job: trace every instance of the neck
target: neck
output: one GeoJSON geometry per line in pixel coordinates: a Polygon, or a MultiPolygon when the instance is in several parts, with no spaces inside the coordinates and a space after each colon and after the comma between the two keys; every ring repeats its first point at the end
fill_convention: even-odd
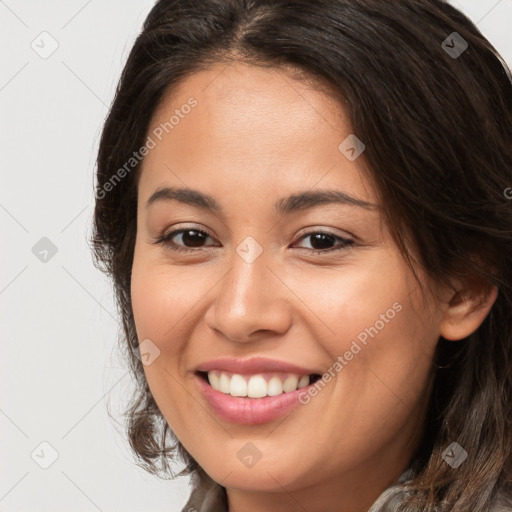
{"type": "Polygon", "coordinates": [[[316,512],[367,512],[384,490],[397,481],[401,474],[409,466],[409,454],[399,460],[384,460],[378,465],[373,458],[370,464],[366,464],[349,473],[334,475],[330,478],[306,487],[282,486],[269,470],[269,474],[277,484],[278,489],[274,492],[251,491],[227,488],[228,508],[229,512],[295,512],[299,511],[316,512]]]}
{"type": "Polygon", "coordinates": [[[275,490],[269,491],[244,490],[226,487],[229,512],[295,512],[299,511],[316,512],[367,512],[383,492],[397,481],[402,473],[407,469],[424,435],[424,421],[427,410],[428,401],[419,401],[411,414],[410,419],[381,450],[348,471],[330,472],[328,478],[322,478],[329,466],[333,468],[333,461],[327,461],[299,481],[283,485],[284,478],[280,478],[271,471],[267,472],[275,484],[275,490]]]}

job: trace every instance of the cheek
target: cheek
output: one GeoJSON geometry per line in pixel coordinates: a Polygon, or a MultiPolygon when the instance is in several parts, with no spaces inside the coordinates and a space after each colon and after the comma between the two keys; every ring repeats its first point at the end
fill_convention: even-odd
{"type": "Polygon", "coordinates": [[[323,285],[315,299],[312,282],[303,288],[304,297],[314,300],[315,307],[319,314],[321,327],[314,335],[330,358],[330,369],[334,376],[331,381],[337,394],[342,395],[345,410],[359,411],[358,418],[353,417],[354,425],[361,419],[357,429],[365,429],[372,426],[370,418],[384,419],[393,411],[403,417],[423,396],[439,334],[436,316],[431,313],[432,304],[424,304],[418,283],[402,266],[391,262],[386,266],[386,258],[379,258],[379,264],[372,271],[359,272],[355,269],[347,269],[346,278],[341,278],[335,282],[316,282],[315,286],[323,285]],[[325,325],[329,326],[332,334],[325,336],[325,325]]]}
{"type": "Polygon", "coordinates": [[[151,392],[167,421],[176,433],[183,433],[184,428],[183,424],[187,409],[191,408],[189,394],[184,391],[181,372],[186,365],[187,342],[191,334],[187,314],[192,315],[195,307],[208,290],[190,282],[201,283],[201,280],[190,281],[190,277],[184,268],[170,268],[169,265],[164,265],[143,254],[136,253],[132,270],[131,293],[132,305],[138,341],[149,339],[159,348],[159,355],[151,364],[142,366],[151,392]]]}
{"type": "Polygon", "coordinates": [[[131,285],[131,297],[136,330],[139,341],[150,339],[159,348],[159,354],[152,364],[143,367],[150,388],[159,406],[166,411],[166,417],[169,421],[180,422],[180,415],[176,413],[190,400],[190,396],[183,391],[183,380],[186,370],[190,368],[192,351],[188,343],[191,338],[200,318],[204,313],[203,303],[219,278],[217,273],[208,267],[178,267],[163,263],[149,254],[140,251],[135,253],[131,285]]]}
{"type": "Polygon", "coordinates": [[[131,288],[132,304],[138,339],[151,338],[166,351],[178,350],[180,342],[183,338],[183,331],[187,326],[187,315],[194,315],[195,308],[199,307],[213,284],[209,284],[212,280],[208,276],[208,272],[197,268],[188,271],[185,267],[171,268],[167,265],[146,261],[142,257],[134,260],[131,288]]]}
{"type": "MultiPolygon", "coordinates": [[[[423,304],[420,287],[404,263],[391,251],[381,251],[378,257],[369,258],[363,264],[342,266],[338,272],[316,273],[312,272],[303,276],[300,282],[296,282],[293,289],[297,290],[303,303],[309,306],[315,314],[314,319],[309,313],[308,329],[315,329],[315,339],[321,342],[333,359],[351,348],[352,342],[356,342],[363,348],[372,346],[381,356],[383,352],[431,352],[432,339],[436,340],[436,318],[429,311],[433,304],[423,304]]],[[[298,309],[305,309],[298,304],[298,309]]]]}
{"type": "Polygon", "coordinates": [[[179,295],[180,296],[178,283],[169,283],[168,279],[154,267],[148,266],[144,268],[140,265],[133,264],[131,292],[132,296],[132,305],[137,332],[139,339],[150,338],[158,343],[178,318],[179,295]]]}
{"type": "MultiPolygon", "coordinates": [[[[401,272],[362,276],[324,284],[323,303],[315,303],[323,315],[321,319],[336,333],[325,337],[325,326],[317,331],[323,333],[321,344],[330,359],[329,368],[324,375],[332,375],[318,393],[306,407],[317,407],[315,403],[321,404],[322,422],[314,424],[319,438],[332,439],[331,447],[348,466],[356,460],[364,460],[377,450],[396,442],[397,432],[417,429],[410,426],[421,419],[437,336],[435,320],[422,306],[417,284],[401,272]],[[333,430],[344,434],[333,438],[333,430]]],[[[305,430],[311,427],[305,414],[297,423],[297,428],[305,430]]]]}
{"type": "Polygon", "coordinates": [[[180,388],[176,379],[183,364],[183,356],[186,352],[186,341],[189,335],[186,331],[185,315],[191,308],[191,295],[195,295],[194,287],[186,286],[186,280],[178,270],[171,274],[169,268],[155,262],[153,258],[141,251],[136,251],[132,270],[131,291],[132,306],[137,336],[140,343],[148,339],[158,347],[158,355],[151,364],[145,364],[143,368],[148,384],[155,399],[160,408],[166,411],[166,418],[170,419],[168,411],[173,415],[180,403],[180,388]]]}

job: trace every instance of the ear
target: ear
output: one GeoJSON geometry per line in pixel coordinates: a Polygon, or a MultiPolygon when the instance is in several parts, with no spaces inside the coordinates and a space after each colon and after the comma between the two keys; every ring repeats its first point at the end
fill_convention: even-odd
{"type": "Polygon", "coordinates": [[[440,326],[440,335],[447,340],[459,340],[464,338],[476,331],[486,318],[496,300],[498,294],[498,290],[496,286],[484,281],[483,278],[472,277],[463,281],[459,280],[452,281],[454,288],[448,298],[447,307],[444,313],[440,326]]]}

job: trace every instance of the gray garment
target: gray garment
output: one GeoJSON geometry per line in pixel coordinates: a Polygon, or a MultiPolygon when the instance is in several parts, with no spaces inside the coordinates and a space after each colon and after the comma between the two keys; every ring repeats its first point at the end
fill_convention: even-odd
{"type": "Polygon", "coordinates": [[[188,501],[187,502],[181,512],[228,512],[228,508],[227,497],[225,488],[218,484],[212,479],[200,468],[193,474],[191,481],[193,489],[188,501]]]}
{"type": "Polygon", "coordinates": [[[403,496],[404,491],[403,484],[414,477],[415,471],[409,466],[401,475],[396,483],[386,489],[379,497],[371,507],[368,512],[395,512],[403,496]]]}
{"type": "MultiPolygon", "coordinates": [[[[225,488],[218,484],[200,469],[192,478],[193,489],[189,499],[181,512],[228,512],[227,497],[225,488]]],[[[396,512],[403,498],[407,495],[408,491],[404,487],[404,483],[413,478],[415,474],[412,464],[400,476],[396,483],[386,489],[379,497],[371,507],[368,512],[396,512]]],[[[488,512],[512,512],[512,497],[506,497],[503,495],[497,497],[493,506],[488,512]]]]}

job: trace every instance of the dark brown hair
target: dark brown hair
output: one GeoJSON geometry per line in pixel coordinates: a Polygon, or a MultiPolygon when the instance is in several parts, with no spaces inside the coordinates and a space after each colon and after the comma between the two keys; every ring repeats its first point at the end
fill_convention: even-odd
{"type": "Polygon", "coordinates": [[[416,455],[418,473],[412,483],[407,510],[473,511],[486,512],[497,493],[512,495],[512,205],[512,150],[512,76],[495,49],[468,18],[443,0],[159,0],[149,14],[125,65],[101,138],[98,157],[93,242],[96,264],[113,278],[123,328],[122,345],[139,388],[127,410],[127,429],[131,445],[141,465],[153,473],[172,474],[168,461],[183,459],[186,464],[185,474],[199,469],[197,464],[171,432],[153,398],[144,375],[142,364],[133,351],[138,345],[131,306],[130,281],[136,231],[137,188],[135,175],[141,164],[133,165],[133,172],[117,173],[146,141],[150,120],[165,93],[194,73],[215,63],[241,61],[255,65],[293,69],[331,89],[347,102],[354,133],[365,143],[364,162],[380,197],[385,220],[402,253],[412,267],[422,266],[432,280],[446,282],[451,277],[479,279],[498,287],[498,298],[480,328],[466,339],[454,343],[440,338],[433,364],[434,381],[423,439],[416,455]],[[442,458],[443,451],[455,440],[468,452],[468,460],[455,471],[442,458]]]}

